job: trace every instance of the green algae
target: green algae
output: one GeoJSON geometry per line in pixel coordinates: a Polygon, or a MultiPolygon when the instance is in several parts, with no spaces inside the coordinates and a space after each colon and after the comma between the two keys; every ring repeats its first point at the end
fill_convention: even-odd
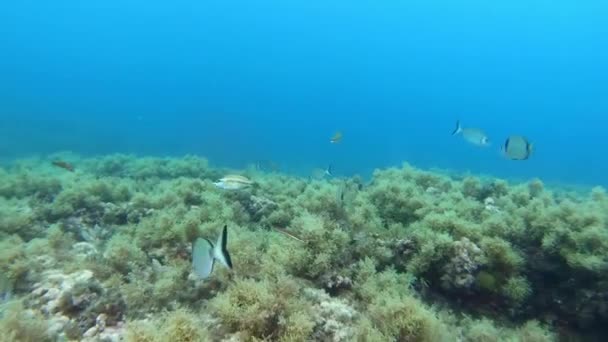
{"type": "Polygon", "coordinates": [[[495,276],[490,273],[486,271],[481,271],[477,274],[476,279],[477,286],[481,289],[481,290],[489,292],[496,292],[497,290],[497,281],[495,276]]]}
{"type": "MultiPolygon", "coordinates": [[[[109,294],[118,305],[91,305],[77,309],[88,314],[77,335],[95,326],[96,313],[125,320],[127,341],[159,341],[162,336],[175,336],[176,341],[214,340],[231,337],[249,340],[303,341],[307,340],[362,341],[412,340],[421,341],[448,341],[456,334],[469,341],[551,341],[562,328],[588,332],[608,317],[606,298],[601,295],[608,290],[608,195],[599,187],[585,194],[569,194],[547,187],[538,178],[522,185],[470,176],[458,179],[447,174],[419,170],[409,165],[376,171],[367,185],[357,178],[308,181],[284,174],[243,171],[258,184],[247,191],[228,192],[218,189],[211,183],[225,173],[201,158],[137,158],[123,154],[87,159],[69,156],[77,171],[72,174],[50,166],[48,160],[26,160],[0,172],[0,269],[32,312],[43,312],[29,292],[43,278],[45,268],[68,273],[90,269],[99,285],[98,295],[109,294]],[[234,271],[218,268],[204,284],[190,277],[190,245],[198,236],[213,237],[225,223],[231,231],[228,246],[235,264],[234,271]],[[278,232],[275,228],[286,230],[301,242],[278,232]],[[557,325],[573,316],[578,318],[566,326],[557,325]]],[[[57,312],[44,312],[47,320],[68,310],[60,306],[57,312]]],[[[18,325],[10,329],[16,334],[23,328],[18,325]]]]}
{"type": "Polygon", "coordinates": [[[160,342],[164,341],[187,342],[206,341],[211,340],[210,334],[204,327],[204,323],[199,316],[183,308],[179,308],[171,312],[160,314],[152,320],[140,320],[131,322],[128,327],[125,340],[128,342],[160,342]]]}
{"type": "Polygon", "coordinates": [[[12,342],[16,341],[29,342],[44,342],[53,340],[47,331],[48,325],[41,314],[34,311],[25,309],[22,302],[14,301],[3,305],[2,310],[2,316],[0,320],[0,342],[12,342]]]}

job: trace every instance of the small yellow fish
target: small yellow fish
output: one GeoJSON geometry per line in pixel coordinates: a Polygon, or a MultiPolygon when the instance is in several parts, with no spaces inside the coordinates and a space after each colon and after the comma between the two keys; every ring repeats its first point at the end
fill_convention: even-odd
{"type": "Polygon", "coordinates": [[[330,141],[332,144],[339,143],[342,141],[343,136],[341,132],[339,131],[335,133],[330,140],[330,141]]]}

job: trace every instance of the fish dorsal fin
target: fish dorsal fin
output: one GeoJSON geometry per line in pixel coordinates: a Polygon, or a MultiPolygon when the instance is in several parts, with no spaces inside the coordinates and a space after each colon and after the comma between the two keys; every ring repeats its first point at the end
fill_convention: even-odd
{"type": "Polygon", "coordinates": [[[212,273],[215,259],[213,255],[214,247],[212,243],[208,240],[203,238],[198,238],[193,245],[192,254],[192,262],[194,270],[198,277],[203,279],[208,277],[212,273]]]}
{"type": "Polygon", "coordinates": [[[218,237],[216,244],[213,249],[213,258],[218,260],[222,264],[231,269],[232,267],[232,263],[230,255],[227,249],[227,225],[225,225],[222,230],[218,237]]]}

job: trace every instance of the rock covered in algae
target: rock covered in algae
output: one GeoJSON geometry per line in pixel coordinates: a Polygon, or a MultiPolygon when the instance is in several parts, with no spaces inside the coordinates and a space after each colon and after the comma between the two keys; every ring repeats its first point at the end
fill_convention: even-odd
{"type": "MultiPolygon", "coordinates": [[[[595,189],[590,195],[559,192],[536,181],[517,186],[498,180],[421,171],[408,165],[376,171],[368,184],[352,187],[344,197],[344,183],[355,183],[354,179],[307,180],[288,175],[255,173],[256,185],[245,191],[223,191],[212,184],[226,172],[211,167],[201,158],[138,158],[122,155],[72,161],[79,166],[77,176],[47,168],[44,161],[27,161],[26,166],[1,171],[0,213],[7,213],[0,222],[0,269],[10,275],[15,298],[23,299],[26,307],[9,317],[36,317],[47,325],[51,336],[63,335],[76,340],[114,339],[123,334],[134,341],[159,341],[170,336],[176,341],[235,339],[300,340],[433,341],[446,335],[472,341],[494,336],[496,340],[552,341],[551,332],[566,318],[571,329],[594,330],[606,315],[606,285],[608,201],[603,189],[595,189]],[[235,272],[218,272],[202,285],[189,280],[191,240],[201,236],[214,236],[225,223],[231,227],[229,247],[235,263],[235,272]],[[463,299],[472,299],[465,312],[486,319],[471,321],[459,318],[463,299]],[[499,323],[514,317],[531,317],[543,322],[518,322],[499,323]],[[297,236],[299,241],[274,233],[277,226],[297,236]],[[554,320],[544,319],[550,312],[557,316],[554,320]],[[363,262],[370,265],[363,271],[359,265],[363,262]],[[127,328],[142,334],[124,333],[127,328]],[[543,279],[553,279],[548,288],[543,279]]],[[[18,336],[24,326],[3,319],[3,330],[18,336]]]]}
{"type": "Polygon", "coordinates": [[[332,341],[337,342],[348,341],[352,341],[356,332],[355,326],[358,316],[358,312],[344,300],[337,298],[333,298],[324,292],[316,289],[304,289],[304,296],[314,303],[313,309],[315,313],[315,325],[312,336],[313,340],[324,341],[332,341]]]}
{"type": "Polygon", "coordinates": [[[121,300],[111,294],[111,290],[105,289],[95,278],[92,271],[84,270],[66,274],[58,270],[50,270],[43,273],[41,282],[34,284],[31,294],[32,299],[41,312],[50,317],[53,322],[52,330],[55,334],[66,330],[69,337],[86,337],[90,338],[101,333],[110,325],[115,326],[121,322],[125,308],[121,300]]]}
{"type": "Polygon", "coordinates": [[[443,271],[444,274],[441,278],[443,287],[447,289],[453,288],[460,289],[466,289],[472,286],[475,281],[475,275],[478,269],[485,261],[485,260],[482,250],[475,244],[466,238],[462,238],[462,239],[453,243],[453,255],[449,262],[444,266],[443,271]]]}

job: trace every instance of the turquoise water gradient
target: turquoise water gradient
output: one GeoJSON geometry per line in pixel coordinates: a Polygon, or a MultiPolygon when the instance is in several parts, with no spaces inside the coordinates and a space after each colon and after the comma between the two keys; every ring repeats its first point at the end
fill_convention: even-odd
{"type": "Polygon", "coordinates": [[[272,159],[301,174],[331,162],[337,174],[368,173],[371,169],[408,161],[420,167],[438,167],[508,177],[540,177],[549,181],[608,185],[608,2],[599,0],[423,1],[154,1],[23,1],[5,1],[0,12],[0,153],[5,157],[69,150],[84,154],[116,152],[167,155],[190,153],[207,156],[213,163],[239,167],[258,159],[272,159]],[[537,152],[529,162],[513,162],[501,159],[497,149],[504,138],[512,133],[527,135],[537,145],[537,152]],[[466,126],[484,127],[494,144],[481,150],[449,135],[457,118],[466,126]],[[328,138],[338,129],[346,136],[340,146],[329,145],[328,138]]]}

